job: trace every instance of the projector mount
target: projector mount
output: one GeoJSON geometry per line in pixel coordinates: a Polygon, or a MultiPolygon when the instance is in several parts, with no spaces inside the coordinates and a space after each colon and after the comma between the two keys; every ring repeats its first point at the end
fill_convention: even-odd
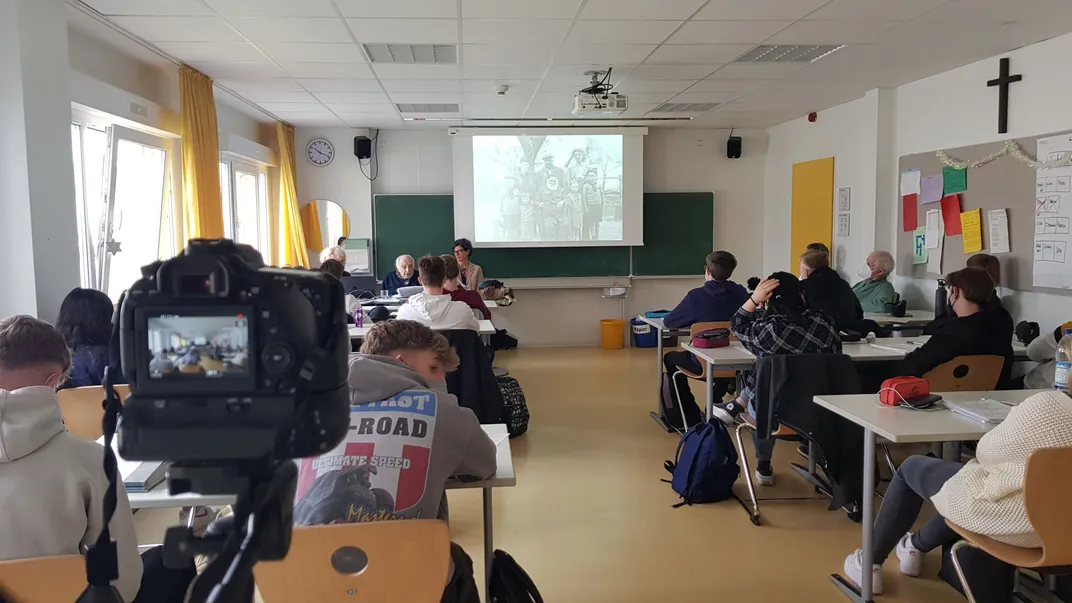
{"type": "Polygon", "coordinates": [[[591,81],[589,86],[581,89],[579,92],[583,94],[589,94],[595,96],[604,96],[612,90],[613,86],[609,83],[612,67],[605,70],[594,70],[584,72],[584,75],[590,77],[591,81]]]}

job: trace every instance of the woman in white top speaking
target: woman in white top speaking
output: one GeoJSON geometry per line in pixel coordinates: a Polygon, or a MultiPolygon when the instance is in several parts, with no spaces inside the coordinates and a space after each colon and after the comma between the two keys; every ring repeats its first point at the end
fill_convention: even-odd
{"type": "MultiPolygon", "coordinates": [[[[946,523],[946,519],[967,530],[1018,547],[1040,547],[1042,543],[1027,517],[1023,489],[1028,458],[1036,449],[1072,446],[1072,396],[1055,391],[1035,394],[1010,410],[1007,418],[979,441],[975,458],[966,464],[925,456],[912,456],[901,464],[889,486],[874,525],[872,580],[874,594],[882,594],[882,563],[895,550],[903,574],[915,577],[922,573],[923,554],[961,538],[946,523]],[[938,512],[915,533],[909,533],[926,499],[933,501],[938,512]]],[[[862,578],[861,550],[846,557],[844,565],[845,575],[859,584],[862,578]]]]}
{"type": "Polygon", "coordinates": [[[480,284],[484,279],[482,268],[478,265],[471,262],[470,259],[473,249],[471,241],[465,238],[461,238],[454,241],[453,248],[453,253],[459,265],[461,285],[470,290],[479,290],[480,284]]]}

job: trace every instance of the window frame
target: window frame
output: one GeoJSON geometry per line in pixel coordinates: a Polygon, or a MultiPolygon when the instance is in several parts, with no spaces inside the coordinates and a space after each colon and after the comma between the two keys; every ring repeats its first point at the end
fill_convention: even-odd
{"type": "Polygon", "coordinates": [[[223,202],[224,228],[225,236],[235,241],[238,219],[238,200],[237,171],[254,176],[255,182],[257,216],[254,221],[257,226],[257,242],[255,246],[267,262],[271,249],[270,215],[271,209],[271,201],[269,197],[268,182],[270,165],[232,152],[221,151],[219,161],[221,172],[221,197],[223,202]],[[222,171],[227,170],[225,190],[222,171]]]}

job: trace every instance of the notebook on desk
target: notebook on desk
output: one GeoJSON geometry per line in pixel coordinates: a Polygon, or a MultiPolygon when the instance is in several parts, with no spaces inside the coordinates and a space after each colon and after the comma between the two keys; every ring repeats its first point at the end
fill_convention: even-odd
{"type": "MultiPolygon", "coordinates": [[[[148,492],[164,481],[167,475],[168,464],[160,461],[131,461],[123,459],[118,453],[116,440],[112,444],[117,463],[117,469],[123,481],[124,486],[128,493],[137,493],[148,492]]],[[[104,440],[102,436],[96,442],[104,446],[104,440]]]]}
{"type": "Polygon", "coordinates": [[[953,412],[964,416],[981,423],[995,424],[1003,422],[1012,408],[1004,404],[980,399],[976,400],[956,401],[945,399],[943,404],[953,412]]]}

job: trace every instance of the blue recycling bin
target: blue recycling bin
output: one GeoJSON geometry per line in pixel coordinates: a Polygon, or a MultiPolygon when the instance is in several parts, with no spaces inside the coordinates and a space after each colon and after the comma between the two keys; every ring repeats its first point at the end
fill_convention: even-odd
{"type": "Polygon", "coordinates": [[[634,347],[643,348],[652,348],[657,347],[659,332],[650,325],[636,318],[630,321],[632,326],[633,342],[634,347]]]}

